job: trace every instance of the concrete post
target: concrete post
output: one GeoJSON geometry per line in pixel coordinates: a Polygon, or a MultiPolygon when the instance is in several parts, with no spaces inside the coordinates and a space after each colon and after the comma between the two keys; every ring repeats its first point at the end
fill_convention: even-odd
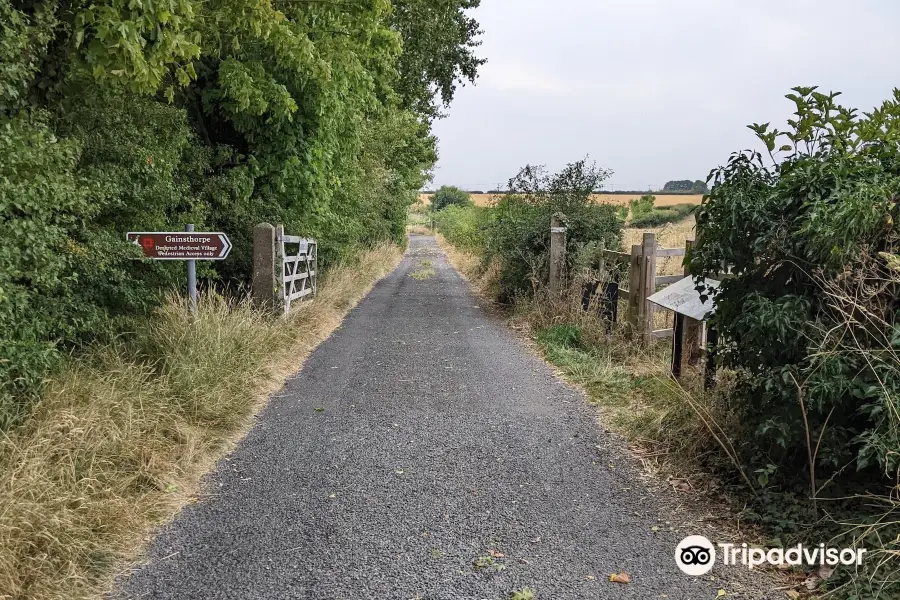
{"type": "Polygon", "coordinates": [[[272,309],[276,306],[278,283],[276,279],[275,264],[275,227],[268,223],[261,223],[254,227],[253,236],[253,263],[252,296],[253,301],[258,307],[272,309]]]}
{"type": "Polygon", "coordinates": [[[549,286],[551,290],[557,292],[561,290],[564,286],[566,259],[566,228],[565,224],[566,218],[562,213],[555,213],[551,218],[550,247],[549,286]]]}

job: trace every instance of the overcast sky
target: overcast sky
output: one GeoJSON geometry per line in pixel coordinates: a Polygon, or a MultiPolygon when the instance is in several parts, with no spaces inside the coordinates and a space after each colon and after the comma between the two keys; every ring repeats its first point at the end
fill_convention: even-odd
{"type": "Polygon", "coordinates": [[[468,189],[489,189],[505,182],[526,164],[543,164],[554,170],[588,154],[601,165],[615,171],[606,189],[648,189],[674,179],[705,179],[710,169],[724,162],[731,152],[755,145],[753,134],[744,126],[752,122],[782,123],[790,116],[792,104],[782,97],[795,85],[819,85],[821,90],[843,91],[842,103],[865,111],[887,98],[900,83],[900,3],[893,0],[555,0],[482,0],[482,6],[473,12],[484,30],[480,55],[488,59],[476,85],[459,89],[448,116],[435,125],[441,153],[433,185],[453,184],[468,189]]]}

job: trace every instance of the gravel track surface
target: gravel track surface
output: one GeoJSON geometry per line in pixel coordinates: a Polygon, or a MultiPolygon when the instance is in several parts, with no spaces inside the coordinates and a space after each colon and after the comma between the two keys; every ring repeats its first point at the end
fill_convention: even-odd
{"type": "Polygon", "coordinates": [[[148,552],[147,561],[119,579],[114,598],[205,599],[508,599],[511,592],[530,586],[538,599],[627,598],[713,599],[726,586],[731,598],[764,598],[764,594],[721,583],[735,568],[721,572],[716,581],[688,577],[675,568],[674,547],[686,533],[650,530],[659,517],[668,518],[667,499],[648,488],[619,442],[600,428],[583,395],[554,377],[552,369],[529,352],[502,323],[485,311],[430,237],[414,236],[402,264],[351,311],[343,325],[310,356],[304,367],[269,404],[235,452],[206,479],[203,497],[160,531],[148,552]],[[608,575],[624,570],[632,576],[629,584],[610,583],[608,575]],[[746,590],[731,596],[733,587],[746,590]]]}

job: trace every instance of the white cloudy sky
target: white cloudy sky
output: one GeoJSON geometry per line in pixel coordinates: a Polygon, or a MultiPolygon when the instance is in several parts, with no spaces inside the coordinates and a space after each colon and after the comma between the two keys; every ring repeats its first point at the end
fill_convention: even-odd
{"type": "Polygon", "coordinates": [[[724,162],[731,152],[754,145],[753,135],[744,125],[753,122],[783,123],[790,115],[791,103],[782,97],[795,85],[812,85],[843,92],[843,104],[866,110],[886,99],[900,83],[900,3],[893,0],[485,0],[474,13],[485,31],[480,54],[488,60],[476,85],[460,89],[447,117],[434,126],[440,141],[440,157],[433,185],[454,184],[469,189],[488,189],[505,182],[525,164],[543,164],[554,170],[586,155],[616,172],[607,189],[646,189],[672,179],[704,179],[711,168],[724,162]]]}

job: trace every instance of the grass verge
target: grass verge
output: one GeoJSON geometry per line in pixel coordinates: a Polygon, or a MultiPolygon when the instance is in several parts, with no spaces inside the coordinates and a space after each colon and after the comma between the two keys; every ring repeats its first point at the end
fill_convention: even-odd
{"type": "Polygon", "coordinates": [[[192,318],[182,300],[175,298],[161,308],[143,330],[116,344],[95,348],[75,360],[58,376],[53,378],[26,423],[0,440],[0,598],[31,599],[96,598],[108,588],[116,569],[137,555],[153,528],[168,520],[197,493],[200,478],[243,436],[269,395],[299,368],[298,357],[303,358],[338,326],[346,312],[360,300],[376,281],[391,271],[400,260],[401,250],[395,246],[381,246],[362,255],[357,263],[333,268],[320,284],[316,300],[301,304],[290,316],[279,318],[254,310],[247,301],[228,301],[218,297],[203,297],[197,318],[192,318]]]}

